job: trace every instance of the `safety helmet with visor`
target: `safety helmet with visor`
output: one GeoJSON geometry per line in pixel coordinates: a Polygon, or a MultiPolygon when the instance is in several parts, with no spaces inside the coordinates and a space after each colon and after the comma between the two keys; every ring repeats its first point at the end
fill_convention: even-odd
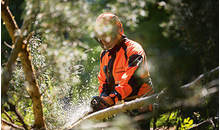
{"type": "Polygon", "coordinates": [[[117,43],[123,34],[124,33],[123,26],[118,17],[115,15],[111,13],[104,13],[100,15],[99,15],[97,19],[96,18],[95,29],[95,37],[94,37],[98,42],[104,50],[109,50],[113,48],[117,43]]]}

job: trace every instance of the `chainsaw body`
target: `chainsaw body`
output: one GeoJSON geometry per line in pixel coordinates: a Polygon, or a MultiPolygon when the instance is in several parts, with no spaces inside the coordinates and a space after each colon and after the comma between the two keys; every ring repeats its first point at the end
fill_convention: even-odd
{"type": "Polygon", "coordinates": [[[92,113],[106,108],[110,107],[110,105],[100,97],[98,96],[93,96],[91,101],[90,106],[92,109],[90,113],[92,113]]]}

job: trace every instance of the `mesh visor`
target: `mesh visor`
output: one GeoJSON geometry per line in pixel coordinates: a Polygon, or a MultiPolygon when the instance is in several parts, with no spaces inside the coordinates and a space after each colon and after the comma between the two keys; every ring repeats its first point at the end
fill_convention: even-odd
{"type": "Polygon", "coordinates": [[[100,45],[104,50],[104,45],[101,40],[101,39],[96,36],[94,38],[100,45]]]}
{"type": "Polygon", "coordinates": [[[114,47],[117,42],[118,39],[117,38],[118,35],[122,35],[124,31],[123,30],[122,25],[118,17],[113,14],[109,13],[103,13],[105,14],[101,14],[97,19],[95,25],[95,37],[94,37],[96,40],[104,50],[108,50],[114,47]]]}

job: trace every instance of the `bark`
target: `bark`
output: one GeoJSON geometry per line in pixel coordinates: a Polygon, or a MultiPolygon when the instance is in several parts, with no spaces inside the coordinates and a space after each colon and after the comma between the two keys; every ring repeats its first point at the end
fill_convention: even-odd
{"type": "MultiPolygon", "coordinates": [[[[3,0],[1,2],[1,12],[2,18],[5,24],[10,36],[13,42],[14,41],[15,41],[15,45],[11,53],[3,73],[2,74],[2,81],[1,85],[2,87],[2,91],[1,93],[3,97],[2,104],[3,103],[7,100],[5,97],[7,96],[8,86],[9,85],[13,70],[15,66],[16,60],[19,54],[21,61],[22,67],[24,72],[28,87],[27,86],[28,91],[33,103],[33,110],[35,122],[34,127],[39,129],[42,128],[46,128],[45,122],[43,116],[43,106],[40,93],[39,86],[38,86],[32,65],[29,52],[27,48],[27,44],[31,36],[29,36],[26,40],[26,34],[25,36],[23,32],[28,32],[33,20],[35,20],[36,16],[36,10],[38,10],[39,9],[33,7],[33,11],[31,12],[35,12],[35,14],[30,14],[24,21],[20,31],[18,28],[17,24],[12,15],[7,5],[6,6],[3,0]],[[19,30],[19,34],[16,38],[15,34],[15,30],[19,30]]],[[[39,0],[38,3],[33,3],[33,5],[35,5],[39,4],[39,0]]]]}
{"type": "MultiPolygon", "coordinates": [[[[24,70],[25,78],[28,84],[27,85],[27,89],[32,100],[33,104],[33,110],[35,122],[35,127],[40,128],[45,127],[45,122],[43,116],[43,107],[42,103],[41,96],[38,84],[36,80],[36,76],[35,76],[33,67],[32,66],[31,59],[27,46],[27,44],[23,44],[23,47],[21,53],[20,51],[20,56],[23,72],[24,70]]],[[[28,42],[28,39],[27,40],[28,42]]]]}
{"type": "Polygon", "coordinates": [[[11,38],[13,43],[14,43],[16,38],[15,33],[15,31],[19,29],[19,28],[14,18],[14,17],[11,12],[9,8],[5,3],[3,0],[1,0],[1,16],[4,21],[4,25],[5,24],[11,38]]]}
{"type": "MultiPolygon", "coordinates": [[[[167,93],[169,93],[165,90],[160,92],[146,97],[141,98],[128,102],[118,105],[93,113],[89,115],[86,115],[80,118],[70,126],[65,129],[72,129],[78,125],[83,121],[90,119],[98,120],[102,120],[106,118],[111,117],[116,114],[119,113],[129,111],[143,107],[147,106],[150,104],[152,104],[158,108],[161,108],[167,111],[183,106],[190,106],[188,105],[194,106],[198,103],[202,103],[205,97],[214,94],[218,92],[218,86],[219,84],[218,79],[212,80],[213,81],[207,83],[205,87],[201,87],[203,86],[201,82],[204,78],[205,76],[206,75],[202,74],[192,82],[181,87],[181,90],[191,94],[190,97],[185,97],[187,98],[178,101],[172,102],[164,102],[163,98],[167,97],[167,93]],[[191,98],[195,98],[198,102],[192,105],[190,102],[191,98]],[[203,91],[207,91],[205,95],[203,91]],[[199,87],[200,91],[198,93],[198,89],[199,87]]],[[[213,75],[219,72],[219,67],[216,68],[210,71],[210,75],[213,75]]],[[[152,115],[147,118],[152,118],[152,115]]]]}
{"type": "MultiPolygon", "coordinates": [[[[2,103],[4,103],[6,99],[6,94],[8,90],[8,86],[10,81],[11,75],[12,77],[12,72],[15,66],[16,60],[18,56],[18,54],[21,48],[22,44],[22,42],[16,42],[19,44],[15,44],[16,48],[15,46],[14,49],[12,51],[7,63],[3,70],[4,72],[2,74],[1,85],[2,103]]],[[[6,6],[3,0],[1,0],[1,16],[7,29],[12,40],[12,42],[15,42],[16,38],[15,33],[16,30],[20,30],[19,29],[16,22],[13,17],[10,11],[8,6],[6,6]]]]}

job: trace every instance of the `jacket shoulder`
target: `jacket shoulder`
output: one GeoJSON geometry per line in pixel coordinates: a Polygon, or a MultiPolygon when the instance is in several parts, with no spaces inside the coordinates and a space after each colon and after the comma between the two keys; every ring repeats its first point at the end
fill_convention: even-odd
{"type": "Polygon", "coordinates": [[[127,39],[125,43],[127,47],[127,52],[129,56],[133,55],[134,54],[139,54],[144,55],[145,54],[144,50],[140,44],[138,42],[128,39],[128,41],[127,39]]]}

